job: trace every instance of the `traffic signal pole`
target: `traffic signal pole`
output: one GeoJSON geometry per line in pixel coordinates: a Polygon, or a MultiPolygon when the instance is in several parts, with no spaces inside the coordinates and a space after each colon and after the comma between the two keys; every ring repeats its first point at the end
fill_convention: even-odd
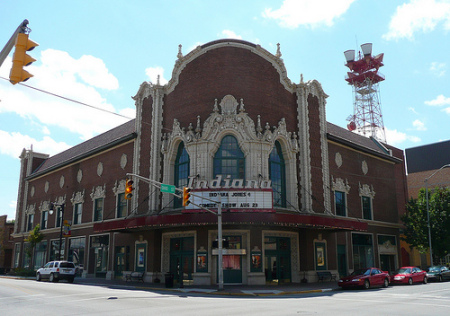
{"type": "Polygon", "coordinates": [[[4,61],[11,51],[15,45],[15,42],[17,37],[19,33],[23,33],[27,32],[28,28],[27,26],[29,22],[26,18],[17,28],[9,40],[0,53],[0,67],[1,67],[4,61]]]}
{"type": "MultiPolygon", "coordinates": [[[[195,193],[190,192],[190,196],[195,196],[212,202],[217,205],[217,212],[214,211],[199,205],[192,202],[188,203],[196,206],[217,216],[218,222],[218,279],[218,284],[219,290],[224,290],[223,267],[223,244],[222,221],[222,207],[221,196],[219,193],[219,201],[214,200],[194,194],[195,193]]],[[[143,177],[139,175],[131,173],[127,173],[126,175],[135,177],[156,187],[160,189],[163,183],[143,177]]],[[[179,198],[183,198],[184,197],[170,192],[164,192],[175,196],[179,198]]],[[[175,188],[176,191],[183,193],[183,189],[175,188]]]]}

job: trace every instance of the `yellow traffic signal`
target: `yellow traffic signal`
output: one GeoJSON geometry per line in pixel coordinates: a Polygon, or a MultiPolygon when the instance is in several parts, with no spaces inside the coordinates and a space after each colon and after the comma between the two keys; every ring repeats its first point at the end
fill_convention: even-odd
{"type": "Polygon", "coordinates": [[[128,200],[130,200],[132,197],[132,192],[134,189],[133,184],[134,182],[132,180],[128,179],[126,181],[125,195],[125,199],[128,200]]]}
{"type": "Polygon", "coordinates": [[[186,206],[190,204],[190,193],[191,189],[187,187],[184,187],[183,190],[183,198],[182,205],[185,206],[186,206]]]}
{"type": "Polygon", "coordinates": [[[36,60],[30,56],[25,53],[28,51],[30,51],[39,45],[28,38],[28,34],[23,33],[19,33],[17,36],[15,46],[15,51],[13,57],[13,64],[10,73],[10,83],[15,84],[28,80],[33,75],[24,70],[23,67],[27,66],[36,60]]]}

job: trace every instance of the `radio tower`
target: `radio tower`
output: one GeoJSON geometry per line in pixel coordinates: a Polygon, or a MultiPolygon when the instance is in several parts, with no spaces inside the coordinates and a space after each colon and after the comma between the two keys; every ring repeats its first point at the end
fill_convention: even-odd
{"type": "Polygon", "coordinates": [[[382,53],[372,58],[372,43],[367,43],[360,46],[362,51],[358,51],[358,59],[355,61],[355,50],[348,50],[344,52],[346,60],[346,65],[350,70],[345,79],[349,84],[353,86],[354,108],[354,113],[346,119],[349,121],[347,126],[350,131],[354,131],[365,136],[374,138],[382,142],[386,142],[385,132],[382,115],[379,94],[379,82],[384,81],[384,75],[378,72],[379,68],[383,66],[383,60],[384,54],[382,53]]]}

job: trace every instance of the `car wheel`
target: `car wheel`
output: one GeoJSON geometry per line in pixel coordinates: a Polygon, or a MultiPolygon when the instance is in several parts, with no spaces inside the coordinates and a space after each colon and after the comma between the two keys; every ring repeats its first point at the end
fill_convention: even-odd
{"type": "Polygon", "coordinates": [[[367,280],[365,280],[364,284],[364,288],[367,289],[371,288],[370,287],[370,282],[367,280]]]}
{"type": "Polygon", "coordinates": [[[389,282],[387,278],[384,280],[383,287],[386,288],[389,286],[389,282]]]}
{"type": "Polygon", "coordinates": [[[37,281],[41,281],[41,277],[40,273],[37,273],[36,278],[37,281]]]}
{"type": "Polygon", "coordinates": [[[52,282],[58,282],[58,280],[54,275],[52,272],[49,277],[49,281],[52,282]]]}
{"type": "Polygon", "coordinates": [[[427,284],[427,280],[428,282],[426,275],[423,280],[423,284],[427,284]]]}
{"type": "Polygon", "coordinates": [[[413,284],[413,282],[412,278],[409,278],[408,280],[408,284],[411,285],[413,284]]]}

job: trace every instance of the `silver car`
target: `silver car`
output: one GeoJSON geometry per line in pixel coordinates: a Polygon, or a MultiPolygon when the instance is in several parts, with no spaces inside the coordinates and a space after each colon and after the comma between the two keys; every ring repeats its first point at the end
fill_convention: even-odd
{"type": "Polygon", "coordinates": [[[71,284],[74,280],[76,272],[75,266],[73,262],[65,261],[50,261],[43,267],[37,270],[36,275],[36,281],[40,281],[43,279],[47,279],[51,282],[57,282],[60,280],[66,280],[71,284]]]}

